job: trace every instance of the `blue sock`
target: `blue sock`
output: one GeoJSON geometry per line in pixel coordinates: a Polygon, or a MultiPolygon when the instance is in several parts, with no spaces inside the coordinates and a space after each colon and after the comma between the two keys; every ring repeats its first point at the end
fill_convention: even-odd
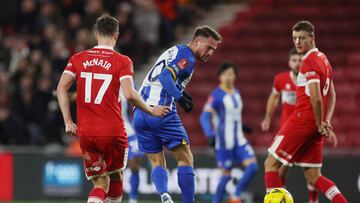
{"type": "Polygon", "coordinates": [[[130,179],[130,193],[129,195],[130,199],[137,199],[138,195],[139,178],[139,172],[132,172],[130,179]]]}
{"type": "Polygon", "coordinates": [[[220,180],[217,187],[215,195],[213,201],[213,203],[221,203],[224,197],[225,191],[226,186],[228,182],[231,178],[231,176],[225,176],[223,175],[220,179],[220,180]]]}
{"type": "Polygon", "coordinates": [[[178,174],[177,172],[178,178],[178,184],[181,190],[182,196],[182,203],[192,203],[194,202],[195,186],[195,176],[194,172],[193,167],[189,166],[178,166],[178,174]]]}
{"type": "Polygon", "coordinates": [[[153,168],[151,177],[154,184],[156,188],[158,193],[161,194],[165,192],[168,192],[168,174],[165,168],[161,166],[155,166],[157,167],[153,168]]]}
{"type": "Polygon", "coordinates": [[[243,175],[239,181],[238,182],[236,186],[235,192],[234,196],[236,197],[240,197],[240,194],[247,188],[254,176],[258,170],[258,168],[257,163],[252,163],[246,167],[244,171],[243,175]]]}

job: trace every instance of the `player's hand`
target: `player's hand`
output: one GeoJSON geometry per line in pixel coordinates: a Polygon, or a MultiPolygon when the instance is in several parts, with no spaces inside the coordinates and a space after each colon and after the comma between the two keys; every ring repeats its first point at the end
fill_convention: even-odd
{"type": "Polygon", "coordinates": [[[208,139],[208,144],[211,148],[215,148],[216,142],[215,136],[210,136],[208,139]]]}
{"type": "Polygon", "coordinates": [[[162,117],[166,115],[166,114],[170,112],[170,107],[166,106],[154,106],[156,107],[152,107],[151,115],[157,117],[162,117]]]}
{"type": "Polygon", "coordinates": [[[338,142],[338,141],[337,137],[332,128],[327,128],[328,134],[327,138],[330,144],[331,143],[335,149],[336,146],[337,148],[338,142]]]}
{"type": "Polygon", "coordinates": [[[326,123],[325,122],[321,122],[317,127],[318,127],[318,132],[322,135],[328,136],[329,134],[329,132],[326,128],[326,123]]]}
{"type": "Polygon", "coordinates": [[[76,134],[77,129],[77,125],[75,123],[71,122],[67,123],[65,125],[65,130],[66,134],[68,134],[70,136],[75,136],[76,134]]]}
{"type": "Polygon", "coordinates": [[[327,132],[328,135],[327,136],[329,143],[332,143],[333,145],[333,147],[337,147],[338,143],[338,140],[336,135],[333,129],[333,127],[330,122],[331,121],[325,121],[325,128],[327,132]]]}
{"type": "Polygon", "coordinates": [[[178,104],[183,108],[186,113],[191,112],[193,108],[193,101],[187,98],[183,95],[178,101],[178,104]]]}
{"type": "Polygon", "coordinates": [[[270,129],[270,125],[271,121],[267,119],[264,119],[261,123],[261,127],[262,131],[266,132],[267,131],[270,129]]]}

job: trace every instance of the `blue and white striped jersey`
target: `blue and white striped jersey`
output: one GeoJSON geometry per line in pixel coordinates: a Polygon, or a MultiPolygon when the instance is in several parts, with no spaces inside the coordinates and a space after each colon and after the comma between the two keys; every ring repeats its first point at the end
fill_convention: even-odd
{"type": "Polygon", "coordinates": [[[242,113],[243,105],[239,90],[234,89],[233,93],[228,93],[219,87],[216,87],[213,91],[204,107],[204,111],[212,111],[216,113],[216,118],[214,122],[215,131],[216,137],[216,149],[232,149],[236,146],[241,146],[247,143],[247,141],[242,130],[242,113]]]}
{"type": "Polygon", "coordinates": [[[160,74],[164,69],[168,69],[171,73],[172,77],[174,80],[177,90],[183,91],[190,80],[194,70],[196,60],[194,55],[191,49],[186,45],[178,45],[170,48],[161,54],[160,56],[145,78],[140,89],[141,94],[146,103],[150,105],[154,105],[168,106],[174,111],[176,111],[176,107],[174,98],[164,89],[161,83],[158,78],[160,74]]]}

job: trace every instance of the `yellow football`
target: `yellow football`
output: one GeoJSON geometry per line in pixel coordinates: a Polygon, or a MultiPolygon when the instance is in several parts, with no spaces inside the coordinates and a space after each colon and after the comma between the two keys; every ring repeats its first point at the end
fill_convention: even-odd
{"type": "Polygon", "coordinates": [[[267,192],[264,199],[264,203],[294,203],[293,197],[292,196],[286,189],[282,188],[274,188],[267,192]]]}

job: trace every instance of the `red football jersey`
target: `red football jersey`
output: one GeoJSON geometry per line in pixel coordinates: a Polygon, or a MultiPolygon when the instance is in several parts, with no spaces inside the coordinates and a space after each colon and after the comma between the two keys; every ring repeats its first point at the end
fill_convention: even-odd
{"type": "Polygon", "coordinates": [[[296,85],[291,76],[293,74],[292,71],[286,71],[280,73],[275,76],[273,87],[273,92],[276,94],[281,94],[282,109],[281,118],[281,125],[282,125],[287,121],[289,117],[292,113],[295,107],[296,101],[296,85]]]}
{"type": "Polygon", "coordinates": [[[308,87],[310,83],[316,82],[320,83],[320,86],[323,103],[323,119],[326,115],[326,111],[327,97],[329,92],[329,88],[332,81],[332,68],[327,58],[324,53],[317,51],[319,50],[315,48],[310,50],[303,56],[302,61],[302,65],[298,76],[297,85],[297,102],[295,108],[295,116],[303,120],[311,120],[315,123],[315,118],[310,99],[310,93],[308,87]]]}
{"type": "Polygon", "coordinates": [[[82,136],[119,136],[127,139],[123,120],[121,116],[121,109],[119,93],[120,93],[120,84],[121,80],[128,77],[132,77],[133,73],[133,66],[130,58],[114,51],[111,47],[105,46],[95,46],[95,47],[76,54],[71,57],[64,72],[73,76],[76,77],[77,85],[77,123],[78,127],[77,131],[77,135],[82,136]]]}

